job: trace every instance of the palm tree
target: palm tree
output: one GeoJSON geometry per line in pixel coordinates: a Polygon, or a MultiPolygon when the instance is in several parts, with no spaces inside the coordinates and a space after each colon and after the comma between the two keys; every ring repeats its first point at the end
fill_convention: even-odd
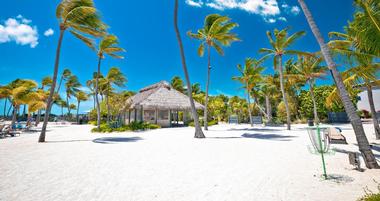
{"type": "Polygon", "coordinates": [[[86,101],[88,100],[88,96],[85,92],[81,91],[77,91],[79,92],[76,92],[75,96],[77,100],[77,111],[76,120],[79,125],[79,114],[80,104],[82,101],[86,101]]]}
{"type": "Polygon", "coordinates": [[[367,138],[365,134],[361,120],[359,116],[356,112],[356,109],[351,101],[347,91],[344,85],[341,75],[336,68],[336,65],[332,58],[330,51],[323,38],[313,18],[311,13],[306,4],[303,0],[298,0],[299,3],[307,20],[312,31],[321,49],[324,58],[332,74],[340,96],[346,111],[349,117],[356,136],[357,141],[359,149],[362,154],[367,168],[380,168],[372,151],[367,138]]]}
{"type": "MultiPolygon", "coordinates": [[[[81,87],[81,85],[79,81],[77,76],[71,75],[67,80],[65,84],[66,92],[66,99],[67,105],[70,105],[69,101],[71,97],[72,96],[76,94],[79,90],[79,87],[81,87]]],[[[70,106],[69,108],[68,106],[68,116],[70,119],[71,110],[70,106]]]]}
{"type": "Polygon", "coordinates": [[[8,99],[9,101],[10,91],[8,86],[0,86],[0,99],[4,99],[4,115],[3,115],[5,119],[7,116],[6,111],[7,105],[8,99]]]}
{"type": "Polygon", "coordinates": [[[193,98],[191,84],[186,64],[186,62],[184,50],[178,26],[178,0],[175,0],[174,13],[174,27],[180,51],[181,60],[182,62],[182,66],[185,76],[187,87],[187,91],[191,108],[192,117],[194,118],[195,132],[195,138],[205,138],[205,136],[200,126],[199,121],[198,115],[196,110],[193,98]]]}
{"type": "Polygon", "coordinates": [[[266,111],[268,123],[272,123],[272,108],[271,99],[276,95],[274,94],[279,94],[276,92],[278,92],[275,79],[273,76],[269,75],[268,75],[263,78],[263,81],[260,86],[260,90],[264,97],[265,97],[266,111]]]}
{"type": "MultiPolygon", "coordinates": [[[[42,81],[40,90],[43,92],[44,92],[46,86],[51,86],[52,82],[52,81],[51,77],[47,76],[48,77],[44,77],[42,81]]],[[[38,126],[39,122],[40,124],[41,116],[41,110],[46,108],[42,108],[38,110],[38,112],[35,125],[38,126]]]]}
{"type": "Polygon", "coordinates": [[[170,83],[172,87],[178,91],[180,91],[182,93],[184,92],[183,81],[179,76],[174,76],[171,81],[171,83],[170,83]]]}
{"type": "Polygon", "coordinates": [[[111,122],[110,121],[110,108],[109,99],[111,94],[113,90],[113,85],[115,85],[119,87],[124,87],[127,80],[123,73],[121,72],[119,68],[115,67],[112,67],[109,71],[104,79],[100,82],[103,87],[104,85],[105,91],[106,100],[107,110],[107,123],[111,122]]]}
{"type": "Polygon", "coordinates": [[[64,69],[64,70],[61,75],[58,87],[56,93],[59,93],[60,91],[61,86],[63,81],[66,81],[71,75],[72,77],[72,72],[68,69],[64,69]]]}
{"type": "Polygon", "coordinates": [[[380,129],[378,120],[376,115],[376,111],[373,96],[373,86],[377,85],[378,86],[380,85],[380,81],[376,77],[377,72],[379,72],[380,68],[380,63],[374,63],[372,57],[366,56],[356,56],[356,58],[358,65],[351,68],[343,72],[343,77],[347,77],[348,85],[351,86],[360,86],[364,87],[367,91],[368,98],[375,132],[376,139],[380,139],[380,129]]]}
{"type": "Polygon", "coordinates": [[[56,53],[52,86],[51,86],[46,109],[43,126],[39,138],[38,142],[45,142],[46,130],[53,101],[59,67],[60,53],[63,38],[65,31],[69,30],[75,37],[79,39],[91,48],[93,48],[92,40],[82,34],[90,35],[95,37],[99,37],[105,35],[106,26],[100,19],[98,12],[94,5],[93,0],[62,0],[58,6],[56,12],[56,16],[59,22],[60,33],[57,48],[56,53]]]}
{"type": "Polygon", "coordinates": [[[294,74],[288,74],[286,75],[290,78],[294,78],[304,83],[307,83],[309,86],[310,95],[313,103],[314,118],[316,123],[319,124],[320,122],[318,115],[316,102],[314,94],[314,90],[315,80],[322,77],[326,75],[326,72],[327,68],[323,66],[321,66],[323,59],[319,57],[313,56],[300,56],[299,59],[295,65],[293,65],[293,66],[295,70],[294,74]]]}
{"type": "Polygon", "coordinates": [[[251,58],[246,58],[245,63],[243,68],[239,63],[237,67],[241,75],[233,77],[232,79],[240,82],[243,84],[247,94],[248,108],[250,122],[251,128],[253,125],[252,115],[250,107],[252,102],[250,100],[251,92],[255,86],[256,87],[261,80],[261,74],[264,69],[264,68],[258,65],[262,62],[251,58]]]}
{"type": "Polygon", "coordinates": [[[99,46],[97,52],[98,60],[98,64],[95,85],[95,98],[97,110],[97,128],[100,129],[101,116],[100,112],[100,104],[98,99],[99,89],[99,81],[101,73],[101,62],[105,57],[105,55],[108,55],[114,58],[121,59],[125,58],[117,54],[126,50],[122,49],[124,48],[118,47],[119,42],[117,37],[114,35],[107,35],[102,38],[102,39],[99,44],[99,46]]]}
{"type": "Polygon", "coordinates": [[[223,55],[225,54],[221,46],[230,46],[232,42],[240,40],[235,34],[229,32],[233,29],[238,26],[238,24],[230,21],[231,19],[226,16],[222,16],[218,14],[211,14],[205,17],[204,27],[198,30],[197,33],[193,33],[190,31],[187,33],[189,37],[199,40],[201,43],[198,49],[198,55],[202,57],[204,54],[206,47],[207,49],[208,62],[207,69],[206,92],[205,106],[204,113],[204,129],[208,131],[207,111],[208,97],[210,80],[211,62],[211,48],[214,47],[218,54],[223,55]]]}
{"type": "Polygon", "coordinates": [[[200,84],[199,83],[195,83],[191,85],[192,92],[193,94],[197,94],[201,93],[200,84]]]}
{"type": "Polygon", "coordinates": [[[283,55],[303,54],[302,52],[294,50],[287,50],[296,40],[305,35],[304,31],[297,32],[288,37],[288,29],[286,28],[282,30],[275,29],[273,34],[275,38],[274,39],[271,32],[267,31],[267,36],[271,45],[272,49],[266,48],[260,48],[259,52],[267,54],[262,59],[266,59],[270,57],[274,57],[274,66],[275,70],[278,70],[280,77],[280,86],[285,107],[287,115],[287,129],[290,130],[291,128],[291,121],[289,107],[287,98],[284,87],[283,69],[282,62],[283,55]]]}

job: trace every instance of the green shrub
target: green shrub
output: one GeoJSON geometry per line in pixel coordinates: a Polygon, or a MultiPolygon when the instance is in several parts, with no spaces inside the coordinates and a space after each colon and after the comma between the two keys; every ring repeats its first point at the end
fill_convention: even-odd
{"type": "Polygon", "coordinates": [[[365,193],[365,194],[366,195],[361,198],[357,200],[362,201],[380,201],[380,184],[376,181],[374,180],[375,184],[376,182],[378,186],[377,187],[378,192],[376,193],[373,192],[367,188],[364,189],[365,193]]]}
{"type": "Polygon", "coordinates": [[[114,124],[109,125],[109,124],[104,123],[100,125],[100,129],[94,128],[90,131],[94,132],[103,133],[117,132],[134,131],[141,130],[156,129],[161,128],[159,125],[146,123],[142,122],[133,122],[128,125],[124,125],[116,128],[114,124]]]}
{"type": "MultiPolygon", "coordinates": [[[[208,122],[208,126],[212,126],[218,124],[218,121],[216,120],[211,120],[209,121],[208,122]]],[[[200,119],[199,122],[202,127],[204,124],[203,120],[200,119]]],[[[191,123],[190,121],[189,126],[194,127],[194,121],[192,122],[191,123]]]]}

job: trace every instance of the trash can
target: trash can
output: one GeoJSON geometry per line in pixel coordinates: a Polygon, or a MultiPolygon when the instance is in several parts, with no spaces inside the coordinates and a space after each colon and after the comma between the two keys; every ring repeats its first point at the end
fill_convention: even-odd
{"type": "Polygon", "coordinates": [[[309,119],[307,120],[308,126],[314,126],[314,122],[313,119],[309,119]]]}

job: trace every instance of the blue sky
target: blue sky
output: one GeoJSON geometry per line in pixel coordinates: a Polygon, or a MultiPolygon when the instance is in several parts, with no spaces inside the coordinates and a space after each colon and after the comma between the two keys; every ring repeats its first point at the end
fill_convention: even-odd
{"type": "MultiPolygon", "coordinates": [[[[302,30],[306,31],[306,36],[294,44],[293,49],[308,51],[318,51],[318,46],[301,11],[297,12],[299,8],[296,0],[180,0],[179,19],[191,81],[201,83],[203,89],[206,78],[206,57],[201,58],[197,54],[198,42],[187,37],[185,33],[189,30],[195,31],[200,28],[206,15],[216,13],[229,16],[233,21],[238,23],[239,27],[234,30],[242,40],[225,49],[225,56],[220,56],[212,51],[212,68],[210,93],[214,95],[221,93],[228,95],[243,95],[239,84],[231,80],[232,76],[237,75],[236,65],[243,62],[246,57],[260,58],[259,47],[270,47],[265,32],[277,28],[291,27],[291,33],[302,30]]],[[[102,66],[102,72],[106,73],[110,67],[119,66],[128,79],[126,90],[136,91],[145,86],[163,80],[169,81],[175,75],[183,76],[178,50],[178,46],[173,28],[173,1],[159,1],[155,0],[135,1],[117,0],[107,1],[95,0],[96,6],[101,12],[103,20],[110,26],[109,32],[118,36],[122,47],[127,50],[124,60],[118,60],[106,57],[102,66]]],[[[55,9],[59,0],[39,0],[37,5],[35,1],[25,0],[3,1],[0,11],[0,84],[5,84],[17,78],[32,79],[38,82],[44,77],[52,74],[58,35],[58,25],[55,15],[55,9]]],[[[316,1],[308,1],[309,7],[312,12],[317,23],[326,39],[329,31],[343,31],[343,26],[351,19],[355,10],[352,4],[353,0],[320,0],[316,1]]],[[[83,85],[91,77],[96,68],[97,61],[95,53],[68,33],[64,37],[61,55],[60,70],[70,68],[73,73],[78,76],[83,85]]],[[[265,63],[266,73],[273,73],[272,64],[270,60],[265,63]]],[[[92,107],[91,101],[84,104],[80,111],[85,111],[92,107]]],[[[54,107],[53,112],[58,113],[58,109],[54,107]]],[[[331,83],[330,79],[322,82],[331,83]]]]}

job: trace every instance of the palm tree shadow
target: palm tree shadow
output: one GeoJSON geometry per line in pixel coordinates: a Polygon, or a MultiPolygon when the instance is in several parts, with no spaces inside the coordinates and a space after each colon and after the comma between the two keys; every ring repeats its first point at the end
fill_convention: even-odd
{"type": "Polygon", "coordinates": [[[239,129],[231,128],[232,129],[228,129],[228,131],[283,131],[283,129],[269,128],[243,128],[239,129]]]}
{"type": "Polygon", "coordinates": [[[273,134],[260,134],[258,133],[254,134],[246,133],[242,135],[242,137],[247,138],[251,138],[265,140],[285,141],[290,141],[293,139],[291,138],[296,138],[296,136],[285,135],[273,134]]]}
{"type": "Polygon", "coordinates": [[[144,139],[140,137],[104,137],[100,138],[97,138],[91,141],[95,143],[106,144],[112,144],[124,142],[136,142],[144,139]]]}

